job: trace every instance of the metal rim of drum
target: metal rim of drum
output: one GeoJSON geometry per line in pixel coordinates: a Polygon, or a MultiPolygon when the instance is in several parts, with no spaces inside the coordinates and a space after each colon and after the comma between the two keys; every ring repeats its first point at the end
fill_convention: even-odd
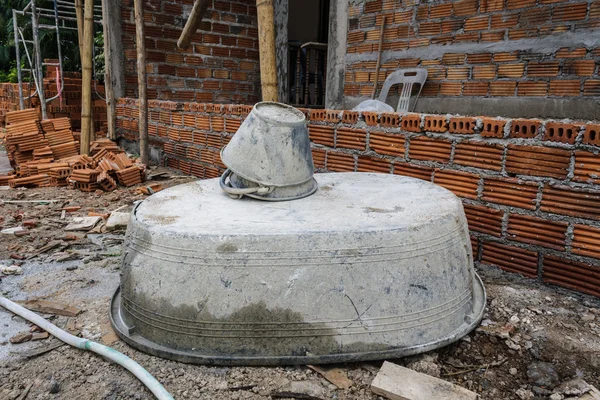
{"type": "Polygon", "coordinates": [[[244,177],[229,168],[222,174],[220,184],[222,189],[233,197],[239,198],[246,196],[259,200],[270,201],[288,201],[300,199],[307,197],[315,193],[318,188],[318,184],[314,177],[300,184],[279,187],[269,186],[263,186],[244,177]],[[267,189],[265,195],[250,191],[252,188],[258,190],[262,188],[267,189]],[[285,192],[287,195],[281,196],[280,192],[285,192]],[[246,182],[254,184],[255,186],[245,184],[246,182]],[[245,192],[247,188],[249,192],[245,192]],[[291,195],[288,193],[294,193],[291,195]]]}
{"type": "Polygon", "coordinates": [[[230,366],[270,366],[289,365],[326,364],[390,359],[403,357],[426,352],[448,345],[458,340],[473,330],[482,321],[486,303],[486,292],[480,277],[477,273],[473,271],[473,311],[464,318],[467,325],[463,324],[459,329],[434,342],[427,343],[416,346],[396,348],[385,350],[321,355],[299,356],[253,357],[204,356],[195,352],[181,351],[159,345],[140,336],[135,334],[135,327],[127,327],[121,315],[121,301],[120,286],[115,292],[111,300],[110,321],[113,328],[117,334],[123,341],[139,350],[159,357],[182,362],[196,364],[230,366]]]}

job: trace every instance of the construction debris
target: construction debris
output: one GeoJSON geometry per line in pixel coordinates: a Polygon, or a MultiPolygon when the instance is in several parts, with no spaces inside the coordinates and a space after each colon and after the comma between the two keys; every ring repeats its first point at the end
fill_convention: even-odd
{"type": "Polygon", "coordinates": [[[375,378],[371,385],[371,390],[376,394],[392,400],[429,400],[434,399],[457,400],[475,400],[479,398],[478,394],[446,381],[424,374],[400,366],[386,361],[375,378]]]}
{"type": "Polygon", "coordinates": [[[308,365],[308,367],[323,376],[326,380],[330,382],[340,389],[349,389],[353,385],[353,381],[348,378],[346,371],[340,368],[333,368],[325,366],[308,365]]]}
{"type": "Polygon", "coordinates": [[[91,143],[90,155],[79,155],[79,143],[72,129],[69,118],[65,117],[40,121],[34,108],[7,113],[6,146],[9,160],[15,171],[12,175],[0,175],[0,186],[27,187],[70,186],[85,192],[93,192],[97,190],[115,191],[119,185],[132,186],[145,181],[145,165],[134,163],[115,143],[108,139],[100,139],[91,143]]]}
{"type": "Polygon", "coordinates": [[[61,316],[74,317],[78,315],[82,310],[75,307],[63,304],[50,301],[42,300],[28,300],[26,301],[18,301],[17,303],[28,309],[32,311],[48,314],[61,315],[61,316]]]}
{"type": "Polygon", "coordinates": [[[33,335],[29,332],[22,332],[10,338],[9,340],[11,344],[18,344],[26,342],[31,340],[33,335]]]}

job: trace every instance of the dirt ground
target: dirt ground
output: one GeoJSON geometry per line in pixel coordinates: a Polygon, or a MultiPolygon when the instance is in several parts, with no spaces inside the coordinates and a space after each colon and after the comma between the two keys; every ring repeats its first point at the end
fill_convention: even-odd
{"type": "MultiPolygon", "coordinates": [[[[300,393],[294,398],[341,399],[377,399],[369,387],[382,362],[340,365],[354,384],[348,389],[338,389],[306,366],[270,368],[212,367],[183,364],[146,355],[117,340],[110,328],[108,314],[110,298],[119,283],[119,262],[124,230],[105,232],[97,226],[95,233],[70,233],[63,230],[73,217],[86,216],[90,212],[105,214],[146,197],[135,193],[135,188],[121,189],[111,193],[84,193],[66,188],[41,188],[16,190],[0,190],[0,230],[26,224],[32,226],[22,237],[9,232],[0,234],[0,266],[20,266],[22,275],[0,275],[0,294],[14,300],[38,298],[64,303],[81,308],[83,312],[71,318],[46,315],[55,325],[75,327],[85,337],[108,344],[136,360],[152,374],[178,399],[272,399],[282,392],[300,393]],[[82,206],[78,211],[67,212],[63,220],[61,209],[69,206],[82,206]],[[39,250],[50,242],[54,247],[38,255],[39,250]]],[[[600,299],[544,285],[493,269],[479,269],[488,293],[488,304],[482,325],[457,343],[424,355],[391,361],[445,379],[481,394],[482,399],[550,399],[577,398],[583,391],[583,381],[600,388],[600,299]]],[[[0,399],[153,399],[152,395],[127,371],[93,354],[64,346],[34,357],[27,357],[24,352],[56,343],[55,338],[13,345],[8,340],[20,332],[29,331],[30,324],[0,309],[0,399]]],[[[165,187],[187,182],[193,178],[179,177],[159,182],[165,187]]]]}

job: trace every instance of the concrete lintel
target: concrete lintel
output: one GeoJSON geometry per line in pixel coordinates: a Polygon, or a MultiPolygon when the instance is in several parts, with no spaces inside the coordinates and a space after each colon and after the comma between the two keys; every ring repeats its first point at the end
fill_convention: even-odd
{"type": "MultiPolygon", "coordinates": [[[[578,47],[595,48],[600,46],[600,29],[594,29],[573,31],[537,38],[531,38],[488,43],[474,42],[457,43],[445,45],[434,44],[423,47],[410,48],[406,50],[394,51],[384,51],[382,55],[382,63],[399,58],[419,58],[425,60],[441,58],[445,53],[477,53],[523,51],[532,51],[536,53],[551,54],[563,47],[578,47]]],[[[377,52],[356,54],[348,54],[346,58],[348,63],[377,60],[377,52]]]]}
{"type": "MultiPolygon", "coordinates": [[[[600,115],[600,99],[588,98],[524,98],[520,97],[498,98],[458,97],[439,97],[435,98],[427,97],[420,97],[416,105],[415,112],[438,114],[453,114],[479,116],[494,116],[518,118],[518,117],[529,118],[576,119],[589,120],[597,120],[600,115]]],[[[350,97],[346,99],[346,108],[352,108],[366,98],[350,97]]],[[[387,99],[390,104],[396,104],[397,99],[391,96],[387,99]]]]}

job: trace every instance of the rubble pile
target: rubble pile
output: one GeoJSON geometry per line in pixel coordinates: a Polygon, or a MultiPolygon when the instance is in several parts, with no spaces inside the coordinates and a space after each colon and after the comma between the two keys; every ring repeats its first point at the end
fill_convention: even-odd
{"type": "Polygon", "coordinates": [[[134,163],[115,143],[108,139],[100,139],[91,143],[89,155],[79,155],[79,142],[73,132],[69,118],[65,117],[40,121],[35,108],[6,113],[7,124],[5,141],[9,160],[15,171],[12,175],[0,175],[0,185],[14,188],[25,187],[69,186],[87,192],[92,192],[96,190],[113,191],[120,185],[125,186],[133,186],[145,180],[145,165],[134,163]]]}

